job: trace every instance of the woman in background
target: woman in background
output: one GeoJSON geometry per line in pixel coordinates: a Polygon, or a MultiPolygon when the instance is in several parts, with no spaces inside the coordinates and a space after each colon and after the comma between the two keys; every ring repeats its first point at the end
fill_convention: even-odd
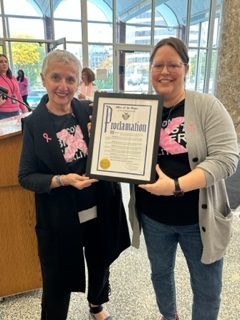
{"type": "Polygon", "coordinates": [[[79,91],[77,95],[78,99],[83,100],[88,100],[93,101],[94,99],[94,94],[97,89],[97,87],[95,83],[94,84],[95,78],[95,74],[90,68],[86,67],[82,69],[81,77],[82,75],[82,81],[80,82],[79,91]]]}
{"type": "Polygon", "coordinates": [[[29,105],[27,99],[29,91],[28,88],[28,79],[25,75],[23,70],[21,68],[19,71],[18,69],[18,74],[17,79],[19,86],[22,98],[25,104],[29,105]]]}
{"type": "Polygon", "coordinates": [[[29,111],[25,105],[24,105],[17,80],[12,74],[12,72],[9,67],[9,62],[7,56],[4,54],[0,54],[0,87],[6,89],[6,91],[0,90],[0,119],[2,119],[19,115],[20,112],[24,113],[29,111]],[[8,96],[4,95],[5,92],[8,96]]]}

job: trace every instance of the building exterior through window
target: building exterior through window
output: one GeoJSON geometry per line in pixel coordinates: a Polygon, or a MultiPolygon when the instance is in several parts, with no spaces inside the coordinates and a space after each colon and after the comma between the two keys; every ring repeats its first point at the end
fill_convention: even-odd
{"type": "Polygon", "coordinates": [[[41,84],[40,73],[43,58],[49,50],[53,50],[57,48],[69,50],[79,58],[83,66],[88,66],[95,71],[97,78],[97,87],[101,90],[112,92],[152,93],[152,88],[149,79],[149,59],[152,48],[160,39],[171,36],[178,37],[185,41],[189,49],[190,61],[190,71],[187,80],[187,88],[205,92],[214,93],[215,74],[217,66],[219,38],[221,23],[222,0],[164,0],[131,0],[125,1],[113,0],[0,0],[0,52],[7,53],[14,75],[18,69],[23,69],[30,82],[30,88],[29,101],[32,106],[36,105],[45,91],[41,84]]]}

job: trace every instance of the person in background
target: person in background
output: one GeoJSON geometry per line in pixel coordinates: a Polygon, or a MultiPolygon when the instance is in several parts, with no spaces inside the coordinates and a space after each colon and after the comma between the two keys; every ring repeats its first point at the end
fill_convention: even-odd
{"type": "Polygon", "coordinates": [[[184,43],[178,38],[171,37],[162,40],[156,44],[150,57],[151,77],[152,83],[157,95],[163,96],[164,104],[155,182],[131,187],[131,196],[129,204],[130,213],[134,235],[134,245],[138,246],[140,229],[142,226],[151,267],[151,276],[158,306],[163,320],[173,320],[182,318],[177,313],[174,271],[178,244],[185,257],[189,271],[193,296],[192,313],[191,320],[217,320],[219,311],[222,286],[223,257],[231,237],[232,215],[225,186],[225,179],[232,175],[236,170],[239,158],[237,138],[232,119],[220,101],[214,96],[198,92],[190,91],[185,88],[185,81],[189,68],[189,58],[187,49],[184,43]]]}
{"type": "Polygon", "coordinates": [[[28,91],[29,82],[28,84],[28,79],[25,75],[23,70],[21,69],[17,71],[18,75],[16,79],[17,79],[19,86],[22,98],[25,104],[29,106],[28,101],[27,101],[29,90],[28,91]]]}
{"type": "Polygon", "coordinates": [[[73,98],[79,82],[80,61],[71,53],[64,50],[54,50],[46,56],[43,63],[41,77],[47,92],[42,98],[36,109],[23,122],[23,143],[19,168],[19,183],[25,188],[35,192],[36,214],[36,230],[43,283],[41,320],[65,320],[67,316],[71,292],[76,291],[85,292],[85,259],[88,272],[88,292],[87,296],[91,318],[97,320],[111,320],[112,318],[103,306],[109,299],[110,288],[109,279],[109,266],[119,255],[125,249],[130,246],[130,241],[127,222],[123,204],[120,183],[93,180],[85,175],[89,140],[89,118],[91,110],[89,106],[90,101],[83,101],[73,98]]]}
{"type": "Polygon", "coordinates": [[[24,104],[20,103],[23,102],[22,98],[16,78],[12,75],[12,71],[9,67],[9,62],[7,56],[4,54],[0,54],[0,87],[7,89],[7,95],[11,97],[11,98],[5,97],[7,96],[3,94],[2,90],[0,90],[0,119],[8,118],[14,116],[19,115],[20,112],[24,113],[29,111],[28,110],[27,108],[24,104]],[[17,100],[13,99],[16,98],[17,100]]]}
{"type": "Polygon", "coordinates": [[[86,67],[82,69],[81,77],[82,77],[77,94],[77,98],[81,100],[88,100],[93,101],[94,99],[94,94],[96,90],[97,92],[97,87],[95,83],[94,84],[95,78],[95,74],[90,68],[86,67]]]}

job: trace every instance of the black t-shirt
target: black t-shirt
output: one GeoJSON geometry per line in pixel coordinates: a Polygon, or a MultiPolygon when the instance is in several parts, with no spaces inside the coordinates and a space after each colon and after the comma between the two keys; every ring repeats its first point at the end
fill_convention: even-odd
{"type": "MultiPolygon", "coordinates": [[[[85,174],[87,158],[88,150],[82,131],[75,117],[72,113],[60,116],[55,115],[51,113],[51,115],[54,125],[59,144],[65,160],[68,166],[70,173],[76,173],[81,175],[85,174]]],[[[96,187],[94,183],[92,186],[85,188],[81,190],[75,189],[76,195],[76,200],[78,204],[78,211],[84,210],[92,207],[96,205],[96,187]]]]}
{"type": "MultiPolygon", "coordinates": [[[[187,146],[185,137],[184,120],[184,110],[185,100],[183,100],[174,107],[169,109],[164,107],[163,109],[162,124],[158,157],[158,163],[165,174],[172,178],[177,178],[191,171],[189,164],[188,157],[187,146]]],[[[162,223],[170,225],[188,225],[198,223],[198,204],[199,190],[195,190],[190,192],[186,192],[183,197],[167,196],[155,196],[144,190],[136,187],[136,191],[137,207],[140,212],[145,214],[151,218],[162,223]]]]}

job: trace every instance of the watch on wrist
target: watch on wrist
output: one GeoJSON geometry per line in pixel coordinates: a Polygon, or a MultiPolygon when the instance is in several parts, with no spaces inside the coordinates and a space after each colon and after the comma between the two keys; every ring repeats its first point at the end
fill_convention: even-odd
{"type": "Polygon", "coordinates": [[[179,184],[179,182],[177,178],[175,180],[174,178],[175,191],[174,189],[173,195],[176,197],[180,197],[184,195],[184,192],[181,188],[179,184]]]}

